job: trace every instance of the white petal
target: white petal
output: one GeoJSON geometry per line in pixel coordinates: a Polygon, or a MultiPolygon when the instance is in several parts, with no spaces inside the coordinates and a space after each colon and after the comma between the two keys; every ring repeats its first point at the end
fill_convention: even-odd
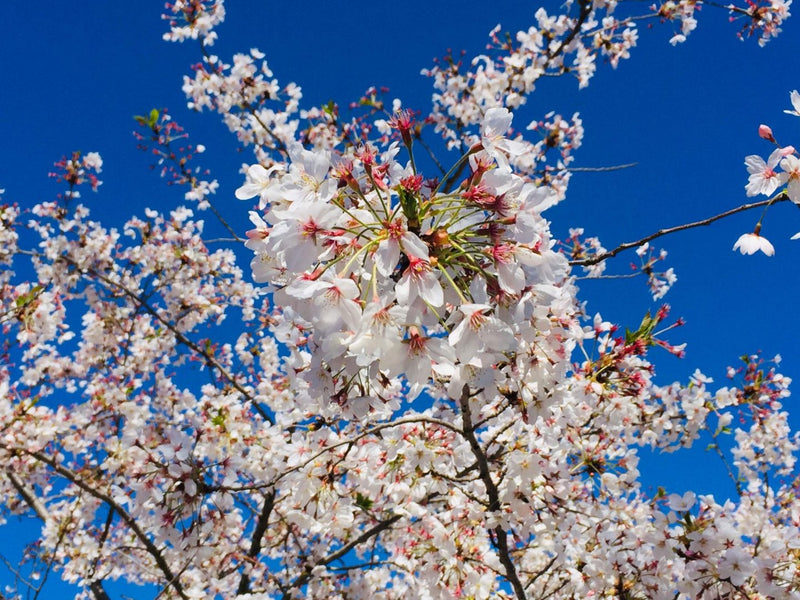
{"type": "Polygon", "coordinates": [[[442,288],[437,278],[432,273],[428,273],[420,283],[419,294],[427,303],[433,307],[440,307],[444,302],[444,297],[442,288]]]}
{"type": "Polygon", "coordinates": [[[486,137],[501,136],[508,130],[513,119],[513,115],[505,108],[501,107],[490,108],[485,114],[483,121],[482,132],[486,137]]]}
{"type": "Polygon", "coordinates": [[[398,264],[400,255],[400,245],[395,241],[390,239],[386,239],[379,244],[373,256],[377,268],[381,275],[388,277],[393,273],[398,264]]]}
{"type": "Polygon", "coordinates": [[[402,245],[406,252],[418,258],[429,260],[429,256],[428,247],[417,235],[412,232],[405,232],[402,237],[402,245]]]}

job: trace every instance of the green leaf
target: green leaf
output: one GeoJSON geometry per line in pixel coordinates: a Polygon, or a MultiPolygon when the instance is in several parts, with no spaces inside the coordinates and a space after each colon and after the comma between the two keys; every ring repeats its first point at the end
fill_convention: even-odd
{"type": "Polygon", "coordinates": [[[335,117],[336,115],[336,105],[332,99],[326,104],[322,106],[322,111],[330,116],[335,117]]]}
{"type": "Polygon", "coordinates": [[[15,299],[15,305],[17,308],[21,308],[25,306],[34,300],[44,288],[40,285],[35,285],[31,290],[15,299]]]}
{"type": "Polygon", "coordinates": [[[369,510],[373,504],[373,500],[372,500],[365,496],[360,493],[357,493],[356,501],[356,505],[365,510],[369,510]]]}
{"type": "Polygon", "coordinates": [[[651,342],[653,331],[658,323],[658,319],[652,317],[649,310],[644,317],[639,327],[634,333],[626,329],[625,339],[626,344],[630,344],[640,339],[651,342]]]}
{"type": "Polygon", "coordinates": [[[409,228],[413,229],[419,226],[418,206],[416,197],[410,192],[401,187],[399,189],[399,198],[403,212],[407,219],[409,228]]]}

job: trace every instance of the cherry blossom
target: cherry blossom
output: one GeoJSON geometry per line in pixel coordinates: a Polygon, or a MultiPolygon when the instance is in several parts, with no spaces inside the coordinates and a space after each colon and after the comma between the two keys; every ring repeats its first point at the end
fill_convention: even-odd
{"type": "Polygon", "coordinates": [[[784,173],[779,173],[774,170],[783,157],[782,150],[779,148],[772,152],[772,153],[766,162],[761,157],[754,155],[746,157],[745,162],[749,175],[749,181],[746,187],[747,196],[755,196],[761,194],[769,196],[773,194],[778,187],[786,182],[788,176],[784,173]]]}
{"type": "Polygon", "coordinates": [[[793,90],[790,95],[790,99],[794,110],[785,110],[784,113],[791,114],[796,116],[800,116],[800,94],[797,90],[793,90]]]}
{"type": "Polygon", "coordinates": [[[740,236],[734,245],[733,250],[739,250],[742,254],[751,255],[760,251],[769,256],[774,255],[774,246],[765,238],[756,233],[748,233],[740,236]]]}
{"type": "Polygon", "coordinates": [[[504,136],[510,128],[513,116],[506,108],[493,108],[488,110],[484,116],[481,128],[481,146],[497,163],[500,168],[506,170],[510,169],[506,153],[513,156],[521,154],[525,151],[525,146],[508,139],[504,136]]]}
{"type": "Polygon", "coordinates": [[[782,159],[780,165],[784,172],[787,183],[787,194],[791,200],[797,204],[800,204],[800,159],[793,155],[789,155],[782,159]]]}

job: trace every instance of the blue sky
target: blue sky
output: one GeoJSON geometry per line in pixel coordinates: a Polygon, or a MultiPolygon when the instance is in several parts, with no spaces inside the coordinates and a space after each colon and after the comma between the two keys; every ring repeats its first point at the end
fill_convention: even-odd
{"type": "MultiPolygon", "coordinates": [[[[611,247],[666,227],[711,216],[745,202],[745,155],[768,155],[772,147],[756,135],[759,123],[769,123],[781,143],[800,145],[800,119],[785,114],[791,89],[800,88],[800,19],[789,19],[781,36],[760,49],[754,39],[739,41],[725,10],[705,8],[698,28],[682,46],[670,47],[671,25],[642,26],[639,45],[616,71],[603,64],[587,89],[578,90],[574,80],[546,80],[514,120],[518,127],[553,110],[567,116],[580,111],[587,133],[574,165],[592,167],[637,162],[637,167],[614,173],[576,173],[565,202],[549,214],[557,234],[579,225],[611,247]]],[[[4,148],[0,171],[4,200],[26,207],[53,198],[60,187],[46,177],[56,159],[75,150],[100,152],[104,159],[101,191],[83,198],[95,217],[113,226],[148,207],[168,211],[183,200],[179,190],[169,188],[148,168],[149,158],[134,148],[132,116],[165,106],[207,151],[202,160],[220,182],[216,203],[239,231],[248,229],[247,206],[232,196],[243,180],[238,170],[251,154],[237,152],[237,144],[215,115],[190,113],[180,90],[181,79],[200,55],[196,43],[168,44],[160,39],[167,26],[159,20],[163,2],[81,2],[33,3],[11,0],[0,11],[0,62],[5,80],[0,100],[0,139],[4,148]]],[[[487,4],[476,0],[363,4],[314,0],[301,3],[231,2],[214,52],[225,58],[258,46],[282,83],[298,82],[310,107],[334,99],[346,106],[372,84],[386,86],[409,107],[426,111],[430,105],[431,83],[418,73],[449,48],[481,53],[489,30],[499,22],[505,31],[528,27],[537,4],[515,0],[487,4]]],[[[800,381],[800,354],[797,350],[800,242],[787,239],[800,229],[800,211],[787,203],[769,210],[762,233],[775,244],[776,257],[742,256],[730,249],[740,234],[750,231],[761,213],[746,213],[705,228],[677,234],[656,243],[670,252],[665,266],[675,267],[679,281],[665,299],[688,323],[668,336],[673,343],[688,342],[686,359],[679,361],[664,353],[652,353],[662,383],[686,379],[697,367],[724,386],[725,366],[735,364],[738,356],[761,350],[765,356],[783,355],[782,372],[800,381]]],[[[608,319],[635,328],[652,302],[642,279],[581,282],[589,313],[600,312],[608,319]]],[[[658,458],[647,481],[729,495],[729,485],[708,481],[708,464],[691,459],[668,463],[658,458]]],[[[610,262],[608,273],[627,273],[632,252],[610,262]]],[[[800,411],[789,401],[795,425],[800,425],[800,411]]]]}

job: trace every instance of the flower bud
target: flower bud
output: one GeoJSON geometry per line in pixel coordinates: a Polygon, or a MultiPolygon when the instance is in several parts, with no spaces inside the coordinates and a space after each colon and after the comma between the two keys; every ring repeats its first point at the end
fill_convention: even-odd
{"type": "Polygon", "coordinates": [[[759,136],[763,139],[773,142],[775,142],[774,136],[772,131],[770,127],[764,124],[760,124],[758,130],[759,136]]]}

